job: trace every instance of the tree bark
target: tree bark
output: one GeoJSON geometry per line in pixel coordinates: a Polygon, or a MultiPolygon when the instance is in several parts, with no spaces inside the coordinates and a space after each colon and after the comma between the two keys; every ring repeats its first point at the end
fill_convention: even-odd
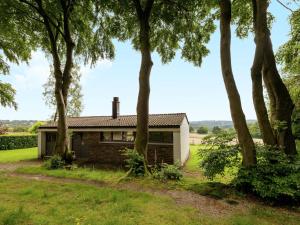
{"type": "Polygon", "coordinates": [[[263,0],[264,4],[259,4],[263,1],[256,1],[257,5],[258,16],[264,15],[261,22],[256,24],[257,28],[262,32],[264,40],[263,42],[265,46],[264,47],[263,70],[263,77],[266,88],[269,96],[270,102],[271,120],[273,128],[275,135],[275,142],[279,147],[283,148],[286,154],[291,155],[296,155],[297,153],[294,136],[293,137],[291,125],[292,126],[291,119],[294,107],[292,100],[289,93],[278,72],[272,46],[272,42],[270,36],[270,32],[267,25],[267,12],[268,4],[266,0],[263,0]],[[281,122],[285,122],[287,124],[283,127],[277,126],[281,122]]]}
{"type": "Polygon", "coordinates": [[[135,148],[138,152],[144,156],[146,164],[147,160],[148,140],[149,134],[148,128],[149,124],[149,108],[150,86],[150,78],[151,70],[153,63],[151,57],[150,37],[149,31],[150,33],[149,19],[153,2],[153,0],[147,0],[145,9],[142,9],[141,5],[139,0],[134,0],[139,21],[140,27],[139,38],[140,42],[141,60],[141,65],[139,75],[139,89],[137,107],[137,128],[136,132],[135,148]]]}
{"type": "MultiPolygon", "coordinates": [[[[294,137],[292,133],[292,123],[291,119],[294,108],[294,104],[286,87],[281,78],[277,69],[276,63],[272,46],[272,44],[269,32],[266,32],[266,48],[265,52],[264,61],[263,74],[265,83],[270,97],[271,111],[271,116],[273,123],[273,128],[275,132],[276,136],[277,145],[283,148],[285,153],[289,155],[296,155],[297,153],[294,137]],[[286,122],[286,127],[283,129],[276,127],[278,122],[282,122],[286,122]]],[[[265,30],[268,31],[268,29],[265,30]]]]}
{"type": "Polygon", "coordinates": [[[242,109],[240,97],[237,89],[233,75],[231,63],[231,52],[230,48],[231,36],[231,30],[230,26],[231,20],[231,0],[221,0],[220,3],[221,14],[220,19],[220,28],[221,34],[220,47],[221,59],[222,73],[230,105],[231,114],[234,126],[237,133],[238,139],[242,149],[243,163],[244,167],[248,167],[256,164],[256,152],[254,143],[249,131],[246,121],[245,116],[242,109]]]}
{"type": "Polygon", "coordinates": [[[253,101],[258,121],[259,126],[261,131],[263,140],[265,144],[273,146],[276,145],[275,137],[270,123],[266,106],[264,99],[263,91],[262,78],[262,71],[264,55],[265,43],[264,30],[261,28],[265,27],[260,24],[266,23],[267,14],[266,13],[267,4],[267,0],[262,0],[258,1],[256,0],[252,0],[253,6],[253,15],[254,21],[255,39],[256,49],[253,64],[251,69],[252,91],[253,101]],[[260,26],[257,26],[258,23],[260,26]]]}
{"type": "MultiPolygon", "coordinates": [[[[53,58],[53,62],[55,81],[55,96],[57,104],[57,112],[58,116],[57,127],[57,137],[55,146],[54,153],[60,155],[64,158],[66,158],[69,146],[68,141],[68,137],[67,133],[68,129],[67,124],[66,110],[67,104],[67,97],[70,84],[71,80],[71,71],[73,63],[73,50],[75,45],[72,40],[69,25],[69,16],[71,9],[70,10],[71,4],[68,0],[68,7],[66,1],[60,0],[63,11],[63,26],[64,24],[63,38],[66,44],[66,62],[65,67],[63,72],[61,69],[61,62],[60,57],[58,52],[57,39],[49,20],[49,17],[43,7],[42,0],[37,0],[38,8],[35,8],[42,17],[47,32],[49,36],[49,40],[52,58],[53,58]]],[[[58,29],[56,32],[59,33],[58,29]]]]}

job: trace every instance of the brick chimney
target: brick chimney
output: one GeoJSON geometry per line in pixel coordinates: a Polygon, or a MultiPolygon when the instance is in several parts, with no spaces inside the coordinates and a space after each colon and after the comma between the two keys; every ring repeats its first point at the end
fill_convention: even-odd
{"type": "Polygon", "coordinates": [[[119,110],[120,106],[119,97],[114,97],[112,103],[112,118],[114,119],[118,118],[119,114],[119,110]]]}

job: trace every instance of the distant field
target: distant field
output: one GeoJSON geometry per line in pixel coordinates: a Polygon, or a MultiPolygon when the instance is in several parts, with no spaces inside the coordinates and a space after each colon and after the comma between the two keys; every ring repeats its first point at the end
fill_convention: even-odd
{"type": "Polygon", "coordinates": [[[4,150],[0,151],[0,163],[7,163],[20,161],[25,160],[37,159],[38,154],[37,147],[33,148],[22,149],[10,150],[4,150]]]}
{"type": "Polygon", "coordinates": [[[189,143],[193,145],[200,144],[201,144],[201,142],[204,136],[205,138],[206,134],[190,133],[189,139],[189,143]]]}
{"type": "Polygon", "coordinates": [[[20,136],[31,135],[35,135],[29,132],[9,132],[9,133],[2,135],[0,135],[1,136],[20,136]]]}

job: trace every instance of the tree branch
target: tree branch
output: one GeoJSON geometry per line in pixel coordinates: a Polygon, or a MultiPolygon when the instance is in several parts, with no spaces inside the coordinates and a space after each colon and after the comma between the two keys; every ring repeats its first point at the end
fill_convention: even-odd
{"type": "Polygon", "coordinates": [[[281,1],[280,0],[276,0],[278,3],[288,10],[293,13],[295,11],[293,10],[286,5],[281,1]]]}

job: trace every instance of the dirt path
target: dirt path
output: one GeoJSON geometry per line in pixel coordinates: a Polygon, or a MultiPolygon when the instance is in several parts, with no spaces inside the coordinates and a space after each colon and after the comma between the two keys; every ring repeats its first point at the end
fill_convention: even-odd
{"type": "Polygon", "coordinates": [[[139,184],[132,182],[123,182],[115,184],[111,184],[103,182],[77,179],[67,178],[60,178],[41,175],[19,174],[21,173],[9,172],[8,176],[21,178],[29,180],[43,181],[48,182],[61,184],[72,183],[90,185],[97,187],[107,187],[116,189],[121,190],[128,190],[136,192],[140,192],[149,193],[158,196],[163,196],[172,198],[178,205],[187,206],[197,209],[203,214],[207,214],[211,216],[224,216],[232,214],[238,212],[244,212],[249,210],[252,205],[244,201],[239,201],[239,204],[235,205],[230,205],[224,200],[218,200],[204,196],[202,196],[192,192],[183,190],[172,190],[160,189],[145,187],[139,184]]]}
{"type": "Polygon", "coordinates": [[[0,170],[13,171],[21,167],[34,166],[39,166],[43,163],[41,161],[37,160],[30,160],[26,161],[22,161],[9,163],[0,163],[0,170]]]}

